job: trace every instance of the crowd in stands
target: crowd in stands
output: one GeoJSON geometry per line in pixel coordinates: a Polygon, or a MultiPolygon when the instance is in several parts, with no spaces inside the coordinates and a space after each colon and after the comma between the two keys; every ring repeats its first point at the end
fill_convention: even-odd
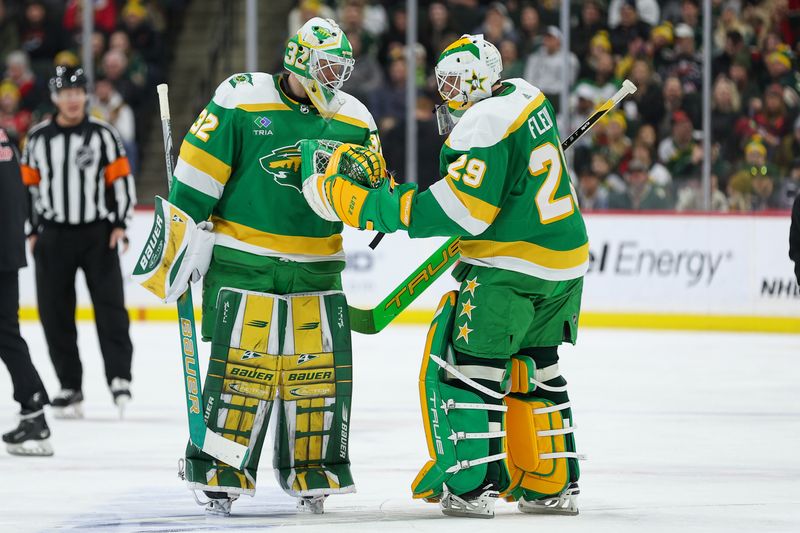
{"type": "MultiPolygon", "coordinates": [[[[800,187],[800,76],[797,71],[800,48],[800,0],[712,0],[712,153],[705,154],[702,147],[702,6],[700,0],[590,0],[572,3],[569,59],[565,65],[560,51],[564,37],[559,27],[560,0],[484,2],[477,0],[421,1],[414,69],[419,93],[416,116],[420,138],[418,176],[423,187],[438,178],[438,150],[441,145],[432,113],[433,102],[438,102],[433,68],[442,48],[464,33],[481,33],[500,49],[504,65],[503,78],[521,77],[540,88],[560,111],[568,105],[569,119],[560,114],[559,127],[564,138],[628,78],[635,82],[639,91],[592,129],[572,151],[573,177],[583,209],[667,210],[703,209],[702,170],[704,158],[711,159],[711,206],[714,211],[746,212],[789,208],[800,187]],[[569,103],[560,102],[561,88],[566,78],[572,89],[569,103]]],[[[288,19],[289,34],[314,15],[338,19],[353,44],[357,67],[344,88],[367,104],[378,122],[387,161],[402,177],[404,173],[405,81],[405,33],[408,20],[404,2],[385,0],[300,0],[288,19]]]]}
{"type": "Polygon", "coordinates": [[[0,124],[16,142],[21,143],[30,127],[51,115],[55,109],[50,99],[48,85],[56,65],[80,66],[82,57],[82,11],[84,4],[91,3],[94,10],[94,29],[90,43],[94,65],[94,90],[90,100],[90,114],[111,123],[119,131],[136,175],[138,146],[144,136],[147,123],[146,118],[151,115],[153,87],[165,78],[167,56],[163,42],[166,25],[165,13],[171,2],[152,0],[0,0],[0,58],[4,67],[0,89],[0,124]]]}

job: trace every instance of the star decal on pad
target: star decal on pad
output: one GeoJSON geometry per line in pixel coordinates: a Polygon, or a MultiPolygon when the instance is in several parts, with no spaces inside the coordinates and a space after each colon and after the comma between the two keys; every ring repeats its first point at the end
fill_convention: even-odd
{"type": "Polygon", "coordinates": [[[469,298],[466,302],[462,303],[462,309],[460,315],[459,313],[459,317],[465,315],[465,313],[470,321],[472,318],[471,314],[472,310],[476,309],[478,307],[471,304],[471,300],[469,298]]]}
{"type": "Polygon", "coordinates": [[[459,333],[456,339],[456,341],[462,338],[464,338],[466,343],[468,344],[469,343],[468,334],[475,330],[468,328],[467,324],[465,322],[465,324],[459,327],[459,333]]]}
{"type": "Polygon", "coordinates": [[[470,293],[474,298],[474,292],[476,288],[481,285],[477,282],[477,276],[474,277],[474,278],[470,280],[466,280],[466,285],[463,290],[465,292],[470,292],[470,293]]]}

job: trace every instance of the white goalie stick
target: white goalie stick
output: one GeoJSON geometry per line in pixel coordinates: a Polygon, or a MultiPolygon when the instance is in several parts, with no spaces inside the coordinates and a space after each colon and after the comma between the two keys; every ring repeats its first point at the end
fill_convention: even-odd
{"type": "MultiPolygon", "coordinates": [[[[207,426],[202,407],[202,382],[198,359],[197,342],[191,286],[177,301],[181,342],[182,364],[190,438],[193,445],[216,459],[241,470],[249,457],[249,449],[210,430],[207,426]]],[[[171,190],[173,173],[171,123],[167,84],[159,84],[157,88],[164,141],[166,172],[168,185],[171,190]]]]}

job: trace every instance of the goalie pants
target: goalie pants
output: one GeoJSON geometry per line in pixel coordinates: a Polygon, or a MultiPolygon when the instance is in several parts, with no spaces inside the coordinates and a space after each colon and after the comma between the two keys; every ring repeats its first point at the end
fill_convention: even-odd
{"type": "Polygon", "coordinates": [[[80,390],[82,386],[82,368],[77,344],[75,279],[79,268],[84,272],[93,306],[102,356],[104,361],[107,384],[115,377],[131,380],[132,345],[129,333],[129,318],[124,302],[122,274],[117,249],[109,249],[111,225],[105,221],[79,225],[46,223],[36,242],[33,253],[36,269],[37,300],[42,324],[52,361],[62,388],[80,390]]]}
{"type": "Polygon", "coordinates": [[[355,488],[349,468],[348,442],[352,377],[350,332],[346,301],[343,293],[336,291],[293,294],[282,296],[258,292],[224,288],[219,293],[210,362],[203,391],[204,412],[209,429],[250,448],[250,458],[241,471],[207,456],[190,443],[186,452],[186,479],[191,489],[238,494],[254,495],[259,460],[271,414],[275,411],[273,467],[281,487],[292,496],[306,496],[353,492],[355,488]]]}
{"type": "Polygon", "coordinates": [[[44,387],[38,373],[32,363],[27,344],[20,334],[18,314],[19,308],[19,293],[18,270],[0,271],[0,358],[9,370],[13,386],[13,398],[24,407],[32,398],[35,393],[40,392],[47,397],[44,387]]]}

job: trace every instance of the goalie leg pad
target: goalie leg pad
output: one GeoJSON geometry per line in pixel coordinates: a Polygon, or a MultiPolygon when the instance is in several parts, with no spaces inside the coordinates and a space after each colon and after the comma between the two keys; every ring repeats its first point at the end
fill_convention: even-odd
{"type": "Polygon", "coordinates": [[[352,384],[351,340],[347,304],[344,294],[340,292],[295,294],[285,297],[288,303],[281,361],[281,375],[279,389],[278,429],[273,463],[279,483],[286,492],[297,497],[317,496],[354,492],[355,488],[350,469],[348,449],[352,384]]]}
{"type": "Polygon", "coordinates": [[[568,458],[577,458],[577,454],[568,450],[567,436],[574,431],[568,420],[563,419],[560,410],[566,407],[542,398],[528,398],[508,395],[505,400],[508,410],[506,415],[507,439],[507,465],[512,481],[506,492],[507,499],[514,501],[522,495],[529,500],[560,493],[570,481],[570,470],[568,458]]]}
{"type": "Polygon", "coordinates": [[[164,302],[175,302],[187,289],[190,281],[196,281],[207,272],[210,263],[214,244],[214,236],[211,223],[206,221],[196,224],[189,215],[163,198],[157,196],[155,200],[154,222],[147,240],[132,274],[132,279],[154,294],[164,302]]]}
{"type": "Polygon", "coordinates": [[[278,390],[280,366],[280,320],[285,314],[286,303],[280,296],[223,288],[218,295],[219,311],[211,348],[211,354],[203,392],[203,407],[207,425],[213,431],[250,448],[249,460],[241,471],[216,460],[189,443],[186,454],[186,479],[190,488],[232,494],[254,495],[259,460],[274,399],[278,390]]]}
{"type": "Polygon", "coordinates": [[[452,386],[444,382],[454,377],[471,387],[495,398],[502,398],[502,395],[478,384],[446,362],[446,352],[452,349],[450,342],[452,333],[457,292],[453,291],[443,297],[429,331],[420,376],[420,396],[426,439],[431,460],[424,466],[412,483],[413,497],[437,502],[445,489],[457,495],[464,494],[479,487],[486,477],[488,463],[502,460],[506,453],[490,454],[490,439],[505,437],[502,424],[489,422],[488,411],[506,411],[505,406],[485,403],[482,397],[475,392],[452,386]]]}

